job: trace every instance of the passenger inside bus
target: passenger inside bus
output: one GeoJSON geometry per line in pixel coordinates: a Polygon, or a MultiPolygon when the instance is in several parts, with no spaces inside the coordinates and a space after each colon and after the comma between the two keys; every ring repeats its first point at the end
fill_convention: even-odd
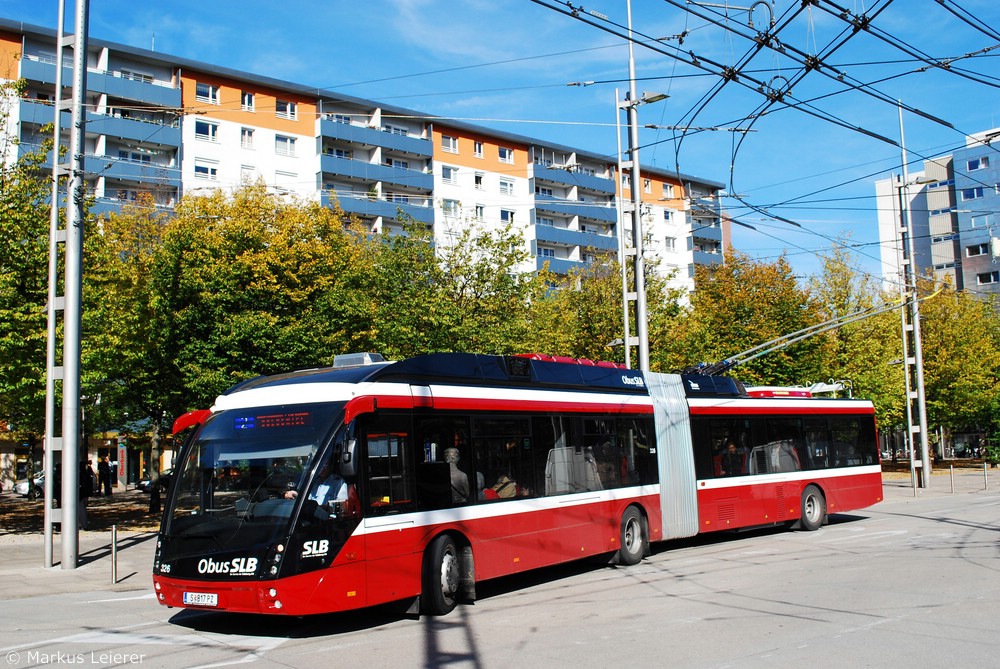
{"type": "Polygon", "coordinates": [[[743,455],[737,449],[734,439],[728,439],[726,443],[725,449],[719,457],[719,472],[721,476],[736,476],[745,474],[745,467],[743,455]]]}
{"type": "Polygon", "coordinates": [[[445,449],[444,456],[445,462],[449,464],[451,485],[452,501],[456,503],[464,503],[468,501],[470,496],[469,480],[467,474],[457,467],[460,460],[460,453],[458,448],[450,447],[445,449]]]}

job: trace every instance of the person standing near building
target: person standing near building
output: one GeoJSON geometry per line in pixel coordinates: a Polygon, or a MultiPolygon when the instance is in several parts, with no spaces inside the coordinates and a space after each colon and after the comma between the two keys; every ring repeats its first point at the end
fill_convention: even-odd
{"type": "Polygon", "coordinates": [[[105,456],[99,463],[98,468],[98,495],[111,496],[111,469],[109,457],[105,456]]]}

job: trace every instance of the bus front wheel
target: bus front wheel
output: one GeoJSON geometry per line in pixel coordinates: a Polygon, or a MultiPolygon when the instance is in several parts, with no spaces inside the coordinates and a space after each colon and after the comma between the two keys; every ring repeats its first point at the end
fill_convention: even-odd
{"type": "Polygon", "coordinates": [[[629,507],[623,515],[621,523],[620,540],[618,555],[618,563],[626,565],[634,565],[639,563],[646,551],[645,537],[642,514],[634,507],[629,507]]]}
{"type": "Polygon", "coordinates": [[[444,615],[451,612],[456,606],[460,583],[460,562],[458,549],[454,540],[449,535],[441,535],[432,542],[425,553],[422,595],[421,600],[423,612],[428,615],[444,615]]]}
{"type": "Polygon", "coordinates": [[[819,488],[814,485],[808,485],[803,492],[801,500],[801,514],[800,527],[807,531],[813,531],[818,529],[823,525],[826,520],[827,509],[825,499],[819,488]]]}

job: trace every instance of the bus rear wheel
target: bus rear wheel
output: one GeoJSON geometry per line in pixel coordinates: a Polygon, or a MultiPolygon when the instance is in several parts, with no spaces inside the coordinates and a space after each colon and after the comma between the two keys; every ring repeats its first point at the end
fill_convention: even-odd
{"type": "Polygon", "coordinates": [[[425,552],[421,603],[422,613],[439,616],[449,614],[456,606],[460,584],[460,561],[458,549],[454,540],[449,535],[441,535],[432,542],[425,552]]]}
{"type": "Polygon", "coordinates": [[[634,507],[629,507],[623,515],[621,523],[620,540],[618,555],[618,563],[626,565],[634,565],[640,562],[646,551],[646,541],[641,513],[634,507]]]}
{"type": "Polygon", "coordinates": [[[818,529],[823,525],[826,520],[827,511],[825,499],[822,493],[816,485],[808,485],[803,492],[801,500],[801,514],[800,527],[807,531],[813,531],[818,529]]]}

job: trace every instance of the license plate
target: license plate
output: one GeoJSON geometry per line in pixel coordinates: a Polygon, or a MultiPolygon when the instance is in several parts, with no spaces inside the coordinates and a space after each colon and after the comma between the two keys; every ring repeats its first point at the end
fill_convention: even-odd
{"type": "Polygon", "coordinates": [[[186,605],[211,606],[213,607],[218,606],[218,594],[213,593],[183,592],[183,603],[186,605]]]}

